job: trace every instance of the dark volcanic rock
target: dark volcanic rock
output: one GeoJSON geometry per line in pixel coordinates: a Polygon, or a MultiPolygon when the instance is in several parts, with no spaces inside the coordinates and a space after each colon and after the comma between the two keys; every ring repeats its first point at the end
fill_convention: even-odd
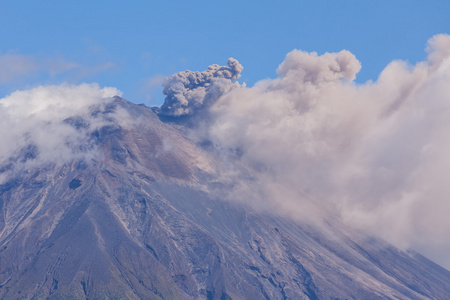
{"type": "MultiPolygon", "coordinates": [[[[176,124],[162,122],[152,110],[117,99],[116,104],[107,107],[109,112],[121,106],[137,122],[128,126],[106,126],[90,134],[102,155],[89,161],[77,160],[67,164],[42,167],[33,171],[19,173],[0,187],[0,298],[6,299],[276,299],[446,299],[450,293],[450,273],[416,253],[405,253],[377,239],[363,236],[338,225],[331,228],[332,235],[312,226],[268,214],[255,212],[245,206],[223,200],[207,192],[214,187],[214,168],[219,168],[220,160],[185,138],[176,124]]],[[[86,128],[87,121],[74,118],[66,121],[78,128],[86,128]]],[[[33,160],[32,154],[22,156],[33,160]]]]}
{"type": "Polygon", "coordinates": [[[74,190],[81,186],[81,184],[82,184],[80,180],[75,178],[75,179],[72,180],[69,184],[69,188],[73,190],[74,190]]]}

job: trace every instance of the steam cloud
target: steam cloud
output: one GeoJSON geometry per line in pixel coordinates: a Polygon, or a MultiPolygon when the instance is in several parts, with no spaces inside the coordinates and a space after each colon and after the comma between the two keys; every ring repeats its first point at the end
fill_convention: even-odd
{"type": "Polygon", "coordinates": [[[220,66],[215,64],[208,67],[208,69],[202,72],[198,72],[186,71],[177,73],[167,78],[163,84],[163,92],[166,96],[165,101],[161,108],[161,112],[166,115],[173,116],[191,115],[203,108],[211,105],[213,101],[217,99],[224,94],[239,86],[235,80],[240,77],[240,74],[243,69],[242,65],[235,59],[229,58],[228,63],[228,67],[224,66],[220,66]]]}
{"type": "Polygon", "coordinates": [[[428,59],[413,66],[401,61],[395,61],[387,66],[376,81],[358,85],[352,81],[360,68],[358,60],[348,51],[319,55],[295,50],[288,54],[278,69],[278,79],[261,81],[251,88],[237,88],[222,96],[211,108],[212,120],[208,135],[218,148],[227,149],[244,165],[252,169],[259,184],[250,186],[243,179],[234,194],[234,198],[258,199],[258,205],[278,209],[295,217],[320,219],[329,211],[337,211],[345,222],[379,235],[402,248],[412,247],[450,268],[450,217],[450,186],[447,179],[450,168],[450,141],[448,137],[450,122],[450,36],[441,34],[428,40],[428,59]]]}

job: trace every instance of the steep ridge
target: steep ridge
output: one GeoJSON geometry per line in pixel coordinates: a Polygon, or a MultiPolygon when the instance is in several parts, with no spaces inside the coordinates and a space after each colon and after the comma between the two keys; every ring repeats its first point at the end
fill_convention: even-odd
{"type": "MultiPolygon", "coordinates": [[[[295,299],[446,299],[450,292],[450,273],[417,253],[403,252],[380,240],[354,231],[333,220],[326,229],[266,212],[256,211],[242,203],[225,200],[212,191],[218,188],[217,176],[225,165],[220,157],[189,139],[189,129],[173,122],[162,122],[154,111],[144,106],[135,105],[117,97],[110,106],[97,113],[110,120],[119,110],[128,121],[122,124],[111,122],[90,132],[90,141],[98,151],[99,155],[62,164],[42,165],[29,169],[17,168],[0,187],[0,298],[9,299],[295,299]]],[[[31,144],[1,170],[6,174],[19,160],[33,160],[38,154],[31,144]]],[[[75,127],[82,126],[86,120],[75,117],[66,121],[75,127]]]]}

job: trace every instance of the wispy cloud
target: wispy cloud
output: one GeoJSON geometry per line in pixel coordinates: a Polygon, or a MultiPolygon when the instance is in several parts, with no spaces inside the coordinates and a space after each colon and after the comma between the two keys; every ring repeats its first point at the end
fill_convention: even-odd
{"type": "Polygon", "coordinates": [[[14,53],[0,54],[0,85],[6,86],[10,85],[15,87],[34,79],[39,83],[43,83],[52,78],[58,77],[60,82],[78,82],[82,80],[112,69],[116,66],[113,62],[109,62],[92,65],[85,65],[72,61],[68,60],[61,56],[51,57],[38,57],[14,53]]]}
{"type": "Polygon", "coordinates": [[[165,78],[165,76],[161,75],[154,75],[156,76],[149,77],[144,79],[140,81],[140,87],[137,93],[138,96],[145,96],[146,100],[148,103],[152,103],[156,100],[152,97],[155,92],[159,91],[158,97],[162,91],[162,86],[164,82],[165,78]]]}
{"type": "Polygon", "coordinates": [[[17,80],[24,76],[28,76],[33,73],[38,72],[39,68],[38,64],[33,57],[17,54],[4,54],[0,56],[0,84],[4,84],[12,82],[17,80]]]}

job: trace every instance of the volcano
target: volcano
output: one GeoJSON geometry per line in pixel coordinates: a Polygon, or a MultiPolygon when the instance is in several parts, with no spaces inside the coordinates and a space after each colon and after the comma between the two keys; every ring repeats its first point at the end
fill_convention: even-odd
{"type": "Polygon", "coordinates": [[[1,164],[2,179],[0,187],[0,298],[5,299],[447,299],[450,294],[450,272],[414,251],[402,251],[382,240],[347,227],[331,217],[324,226],[257,209],[240,201],[234,201],[225,195],[233,183],[221,181],[222,174],[231,167],[240,168],[237,162],[223,157],[211,143],[195,137],[188,124],[162,117],[156,109],[131,103],[117,96],[106,105],[90,108],[88,117],[75,114],[62,122],[85,137],[83,143],[68,145],[78,154],[63,162],[39,161],[42,151],[31,142],[1,164]]]}

